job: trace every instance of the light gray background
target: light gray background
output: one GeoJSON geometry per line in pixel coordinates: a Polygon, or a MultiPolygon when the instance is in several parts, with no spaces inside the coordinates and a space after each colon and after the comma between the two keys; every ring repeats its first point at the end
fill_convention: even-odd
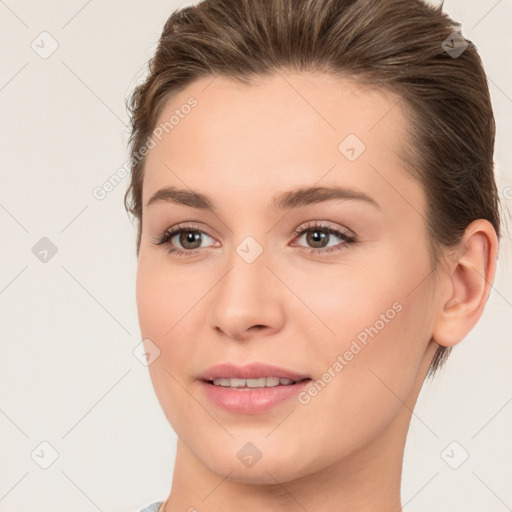
{"type": "MultiPolygon", "coordinates": [[[[2,261],[0,268],[1,353],[0,364],[0,512],[134,511],[153,501],[164,499],[170,490],[176,438],[161,411],[150,382],[147,369],[132,352],[141,341],[135,301],[135,231],[123,209],[122,201],[128,177],[102,200],[95,199],[91,193],[126,163],[128,138],[125,99],[144,73],[166,19],[179,1],[88,0],[34,2],[0,1],[0,43],[2,50],[0,73],[1,165],[0,214],[2,261]],[[42,237],[48,237],[59,251],[44,264],[31,250],[42,237]],[[45,60],[31,47],[32,41],[40,53],[51,49],[51,39],[39,35],[46,30],[58,44],[57,50],[45,60]],[[52,453],[45,440],[60,454],[48,469],[41,469],[52,453]]],[[[504,262],[510,255],[510,237],[505,232],[494,286],[484,316],[464,342],[455,348],[444,372],[423,388],[410,429],[404,465],[403,502],[408,512],[445,511],[504,511],[512,507],[512,435],[512,390],[511,353],[512,297],[511,272],[504,262]],[[461,460],[465,449],[470,457],[457,469],[450,468],[461,460]]],[[[477,45],[488,74],[497,123],[496,170],[502,200],[510,207],[512,196],[511,156],[512,82],[510,69],[512,0],[448,0],[444,9],[462,24],[463,34],[477,45]]]]}

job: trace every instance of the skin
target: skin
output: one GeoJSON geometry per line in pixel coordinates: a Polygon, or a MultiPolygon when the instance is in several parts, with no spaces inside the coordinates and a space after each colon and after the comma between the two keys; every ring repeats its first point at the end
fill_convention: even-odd
{"type": "MultiPolygon", "coordinates": [[[[462,340],[480,318],[494,276],[497,242],[493,227],[483,219],[469,225],[460,246],[446,252],[436,272],[432,270],[425,228],[426,203],[423,187],[409,175],[399,155],[408,139],[407,116],[393,94],[322,74],[280,72],[245,85],[222,76],[199,79],[168,100],[158,122],[165,121],[192,96],[199,102],[148,154],[145,167],[141,247],[138,260],[136,291],[141,334],[159,348],[160,354],[148,368],[157,397],[178,438],[172,488],[164,511],[358,511],[400,512],[400,486],[403,452],[411,414],[437,345],[451,346],[462,340]],[[205,398],[197,375],[219,361],[240,364],[256,361],[278,365],[320,379],[365,328],[373,325],[397,302],[401,308],[306,406],[292,398],[264,413],[249,415],[224,411],[205,398]],[[377,201],[378,207],[362,200],[332,200],[276,212],[268,206],[273,195],[300,187],[335,185],[357,189],[377,201]],[[167,230],[185,221],[200,225],[204,240],[195,254],[180,256],[153,242],[167,230]],[[155,191],[169,185],[206,194],[216,208],[215,213],[164,201],[145,206],[155,191]],[[313,220],[353,232],[358,240],[348,245],[336,235],[329,235],[328,246],[341,249],[321,254],[322,246],[293,231],[313,220]],[[355,161],[349,161],[337,147],[352,132],[367,146],[355,161]],[[237,246],[250,234],[264,252],[250,265],[236,253],[237,246]],[[236,453],[249,441],[262,452],[262,458],[250,469],[240,462],[236,453]]],[[[188,247],[174,236],[174,246],[185,251],[188,247]]]]}

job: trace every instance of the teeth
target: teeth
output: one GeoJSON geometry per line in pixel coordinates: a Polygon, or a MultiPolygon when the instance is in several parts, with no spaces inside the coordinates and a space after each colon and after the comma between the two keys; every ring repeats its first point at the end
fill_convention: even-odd
{"type": "Polygon", "coordinates": [[[238,388],[243,387],[253,388],[274,387],[280,385],[288,385],[296,383],[292,379],[273,377],[263,377],[256,379],[225,378],[217,378],[213,380],[213,384],[217,386],[238,388]]]}

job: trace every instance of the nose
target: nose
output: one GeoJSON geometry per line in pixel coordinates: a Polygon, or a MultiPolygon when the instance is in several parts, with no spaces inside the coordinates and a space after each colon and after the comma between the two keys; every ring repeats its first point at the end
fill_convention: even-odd
{"type": "Polygon", "coordinates": [[[228,269],[213,290],[213,301],[209,318],[210,324],[212,328],[230,338],[241,341],[251,338],[255,335],[262,336],[274,334],[283,328],[285,317],[283,299],[283,286],[272,271],[266,266],[269,262],[265,251],[250,264],[234,250],[228,259],[226,267],[228,269]]]}

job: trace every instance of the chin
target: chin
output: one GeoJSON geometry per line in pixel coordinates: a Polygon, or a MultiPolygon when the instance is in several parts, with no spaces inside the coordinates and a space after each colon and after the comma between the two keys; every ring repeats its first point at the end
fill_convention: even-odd
{"type": "Polygon", "coordinates": [[[224,444],[218,443],[197,446],[194,450],[196,456],[200,463],[219,476],[236,482],[263,485],[289,482],[307,475],[323,467],[328,464],[317,457],[309,458],[301,448],[302,442],[297,438],[297,444],[293,443],[285,444],[281,442],[271,443],[264,438],[268,435],[268,431],[259,435],[249,432],[247,436],[236,435],[234,439],[228,439],[224,444]]]}

